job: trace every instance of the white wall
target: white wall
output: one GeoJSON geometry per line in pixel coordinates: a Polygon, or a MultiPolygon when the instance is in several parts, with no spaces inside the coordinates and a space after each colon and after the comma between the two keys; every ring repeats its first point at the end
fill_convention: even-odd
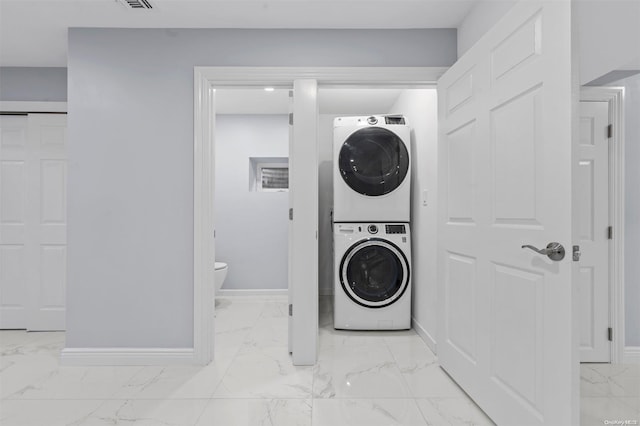
{"type": "Polygon", "coordinates": [[[193,347],[193,66],[216,66],[449,66],[455,61],[456,41],[455,30],[319,30],[119,29],[70,28],[69,33],[68,78],[69,123],[68,228],[67,347],[153,347],[160,348],[193,347]]]}
{"type": "Polygon", "coordinates": [[[514,0],[479,0],[469,12],[458,28],[458,39],[457,46],[459,58],[471,47],[497,22],[504,16],[504,14],[518,1],[514,0]]]}
{"type": "Polygon", "coordinates": [[[216,257],[218,261],[226,262],[229,268],[223,289],[287,289],[288,273],[288,192],[262,192],[250,191],[250,157],[288,157],[288,115],[218,115],[216,119],[215,152],[215,189],[216,257]]]}
{"type": "Polygon", "coordinates": [[[437,286],[437,203],[437,90],[433,89],[415,89],[403,91],[392,109],[405,115],[412,130],[412,144],[411,148],[412,168],[411,228],[412,234],[412,275],[413,295],[412,314],[416,330],[435,352],[436,318],[438,301],[437,286]],[[427,191],[426,206],[423,202],[425,190],[427,191]]]}
{"type": "Polygon", "coordinates": [[[614,70],[625,69],[633,65],[640,66],[640,2],[625,0],[581,0],[574,3],[574,17],[577,21],[577,29],[579,48],[579,66],[580,84],[585,84],[614,70]]]}

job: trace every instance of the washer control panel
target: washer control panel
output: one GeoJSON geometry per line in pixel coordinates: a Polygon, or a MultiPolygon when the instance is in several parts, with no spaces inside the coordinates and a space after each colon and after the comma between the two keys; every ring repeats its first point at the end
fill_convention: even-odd
{"type": "Polygon", "coordinates": [[[404,235],[408,235],[408,225],[400,223],[395,224],[375,223],[335,223],[334,228],[335,234],[352,235],[355,237],[359,236],[374,235],[380,234],[381,236],[386,235],[394,235],[392,234],[404,235]]]}
{"type": "Polygon", "coordinates": [[[406,234],[406,228],[404,224],[386,224],[385,227],[386,234],[406,234]]]}

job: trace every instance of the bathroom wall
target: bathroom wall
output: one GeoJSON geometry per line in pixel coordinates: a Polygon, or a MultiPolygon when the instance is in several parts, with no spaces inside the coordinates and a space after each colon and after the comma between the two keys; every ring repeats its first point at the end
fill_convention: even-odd
{"type": "Polygon", "coordinates": [[[215,196],[216,260],[228,263],[229,267],[223,289],[287,289],[288,279],[288,192],[262,192],[250,191],[250,157],[288,157],[288,115],[216,115],[215,153],[215,196]]]}

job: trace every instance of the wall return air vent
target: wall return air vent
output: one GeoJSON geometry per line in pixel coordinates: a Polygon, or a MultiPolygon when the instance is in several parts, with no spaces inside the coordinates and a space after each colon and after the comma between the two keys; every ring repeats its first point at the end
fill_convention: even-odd
{"type": "Polygon", "coordinates": [[[135,9],[152,9],[153,7],[149,0],[119,0],[122,4],[130,8],[135,9]]]}

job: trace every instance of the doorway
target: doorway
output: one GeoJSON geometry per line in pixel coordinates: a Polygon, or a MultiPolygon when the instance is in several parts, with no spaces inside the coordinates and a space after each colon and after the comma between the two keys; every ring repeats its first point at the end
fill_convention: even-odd
{"type": "Polygon", "coordinates": [[[580,362],[622,363],[624,352],[624,297],[622,273],[624,269],[624,208],[623,175],[624,147],[622,117],[622,89],[613,87],[583,87],[581,91],[580,112],[580,137],[578,165],[580,184],[576,186],[581,204],[578,212],[580,247],[585,256],[580,257],[579,279],[580,327],[580,362]]]}
{"type": "MultiPolygon", "coordinates": [[[[271,68],[195,67],[194,106],[195,119],[194,158],[194,358],[206,365],[213,357],[213,310],[211,284],[213,280],[211,261],[215,256],[212,234],[214,228],[213,215],[213,142],[215,127],[215,89],[225,86],[267,86],[294,85],[293,108],[293,134],[296,141],[315,140],[317,136],[317,83],[326,84],[433,84],[445,68],[271,68]]],[[[305,268],[305,263],[291,262],[294,268],[298,268],[301,279],[293,280],[289,295],[293,297],[290,310],[294,330],[293,361],[295,365],[309,365],[315,363],[317,343],[318,301],[317,269],[305,268]],[[296,352],[296,343],[300,349],[296,352]]],[[[292,213],[294,233],[302,242],[292,242],[310,248],[315,247],[315,255],[304,257],[308,259],[317,259],[317,194],[306,203],[298,197],[298,206],[292,213]],[[296,220],[300,221],[297,233],[295,229],[296,220]],[[303,220],[308,220],[310,225],[303,225],[303,220]]],[[[290,149],[290,159],[295,159],[290,165],[293,174],[301,173],[300,180],[317,182],[317,151],[308,147],[298,154],[303,161],[296,163],[296,152],[290,149]]],[[[296,143],[295,148],[300,149],[301,145],[296,143]]],[[[294,178],[290,185],[296,185],[294,178]]],[[[293,253],[303,253],[294,249],[293,253]]]]}
{"type": "Polygon", "coordinates": [[[215,359],[218,364],[228,362],[236,353],[269,348],[285,363],[287,358],[288,229],[289,187],[288,183],[289,131],[289,87],[224,87],[216,89],[215,98],[216,106],[214,210],[215,223],[214,240],[216,257],[215,288],[215,359]]]}

